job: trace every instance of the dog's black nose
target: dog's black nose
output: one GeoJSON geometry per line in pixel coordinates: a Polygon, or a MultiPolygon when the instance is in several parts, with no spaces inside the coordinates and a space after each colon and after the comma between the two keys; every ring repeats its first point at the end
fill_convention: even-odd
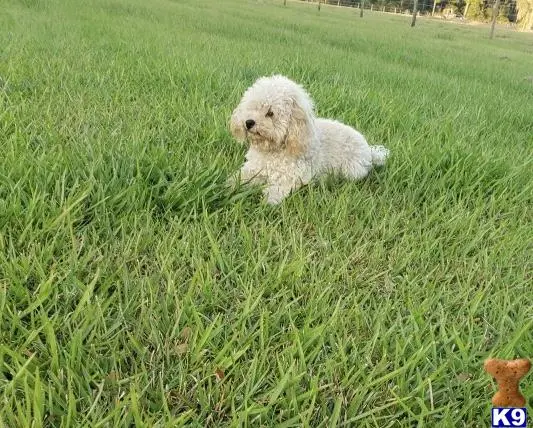
{"type": "Polygon", "coordinates": [[[255,124],[255,121],[250,119],[248,120],[246,120],[245,124],[247,129],[251,129],[255,124]]]}

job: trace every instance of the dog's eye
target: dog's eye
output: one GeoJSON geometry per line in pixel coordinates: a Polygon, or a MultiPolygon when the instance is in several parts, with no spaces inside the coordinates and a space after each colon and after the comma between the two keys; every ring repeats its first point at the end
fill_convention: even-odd
{"type": "Polygon", "coordinates": [[[270,109],[266,114],[266,117],[272,117],[274,114],[270,109]]]}

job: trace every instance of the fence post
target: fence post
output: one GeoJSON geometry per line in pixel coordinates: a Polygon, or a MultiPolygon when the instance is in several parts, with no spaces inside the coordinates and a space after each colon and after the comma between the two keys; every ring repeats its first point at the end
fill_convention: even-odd
{"type": "Polygon", "coordinates": [[[318,11],[320,11],[321,7],[321,0],[318,0],[318,11]]]}
{"type": "Polygon", "coordinates": [[[360,18],[363,18],[364,2],[364,0],[362,0],[360,4],[360,18]]]}
{"type": "Polygon", "coordinates": [[[373,11],[373,4],[371,4],[371,6],[370,10],[373,11]]]}
{"type": "Polygon", "coordinates": [[[468,11],[470,5],[470,1],[468,1],[465,7],[465,9],[463,15],[466,19],[468,11]]]}
{"type": "Polygon", "coordinates": [[[496,21],[499,14],[500,0],[496,0],[492,11],[492,20],[490,34],[490,39],[493,39],[494,35],[496,21]]]}
{"type": "Polygon", "coordinates": [[[413,14],[412,18],[411,27],[414,27],[415,25],[417,12],[418,6],[418,0],[414,0],[413,10],[413,14]]]}

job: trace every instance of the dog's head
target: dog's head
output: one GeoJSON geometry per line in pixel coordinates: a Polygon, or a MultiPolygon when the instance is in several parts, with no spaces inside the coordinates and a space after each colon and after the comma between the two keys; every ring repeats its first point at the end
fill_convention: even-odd
{"type": "Polygon", "coordinates": [[[230,128],[232,135],[239,141],[243,142],[247,141],[254,147],[261,151],[276,152],[284,151],[293,155],[298,155],[306,151],[310,140],[315,136],[313,102],[305,90],[299,85],[285,77],[277,75],[270,77],[263,77],[257,80],[244,94],[239,104],[232,114],[230,128]]]}

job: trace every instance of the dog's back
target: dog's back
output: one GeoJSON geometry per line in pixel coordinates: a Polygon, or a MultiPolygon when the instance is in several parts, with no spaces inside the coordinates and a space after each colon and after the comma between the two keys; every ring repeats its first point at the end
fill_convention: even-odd
{"type": "Polygon", "coordinates": [[[318,118],[315,122],[320,141],[323,169],[328,170],[339,170],[348,177],[359,179],[367,175],[374,165],[383,165],[388,155],[388,150],[381,146],[370,146],[364,136],[352,127],[335,120],[318,118]]]}

